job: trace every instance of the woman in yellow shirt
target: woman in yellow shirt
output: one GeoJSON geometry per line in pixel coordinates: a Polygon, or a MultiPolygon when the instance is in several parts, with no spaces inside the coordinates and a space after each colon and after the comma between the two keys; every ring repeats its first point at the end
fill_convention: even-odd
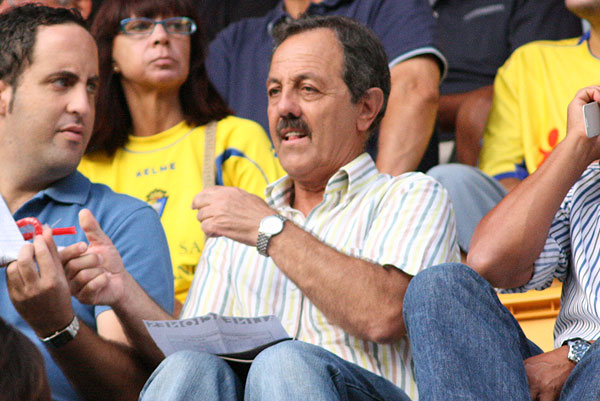
{"type": "Polygon", "coordinates": [[[234,116],[208,79],[204,65],[205,51],[201,27],[197,26],[196,5],[190,0],[113,0],[102,3],[91,29],[98,42],[100,67],[100,88],[97,100],[95,129],[87,153],[78,169],[93,181],[107,184],[115,191],[129,194],[150,203],[159,214],[168,239],[173,265],[176,299],[184,301],[204,244],[204,235],[191,207],[193,196],[205,187],[202,176],[207,123],[217,121],[214,145],[214,157],[210,158],[215,170],[214,184],[236,186],[264,198],[264,187],[284,174],[275,155],[267,135],[257,123],[234,116]]]}

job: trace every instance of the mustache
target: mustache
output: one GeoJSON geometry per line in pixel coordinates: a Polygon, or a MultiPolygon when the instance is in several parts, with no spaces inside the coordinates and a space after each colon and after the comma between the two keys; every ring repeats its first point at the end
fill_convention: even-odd
{"type": "Polygon", "coordinates": [[[302,118],[296,117],[281,117],[281,118],[276,127],[276,131],[279,137],[283,137],[281,131],[285,129],[290,129],[300,131],[304,133],[311,138],[312,132],[309,126],[302,118]]]}

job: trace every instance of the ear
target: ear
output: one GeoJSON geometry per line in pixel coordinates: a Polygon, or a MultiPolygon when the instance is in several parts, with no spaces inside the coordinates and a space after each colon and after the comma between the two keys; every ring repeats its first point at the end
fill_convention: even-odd
{"type": "Polygon", "coordinates": [[[383,91],[379,88],[369,88],[363,95],[357,104],[360,110],[356,124],[358,132],[366,132],[370,129],[371,124],[377,116],[383,105],[384,97],[383,91]]]}
{"type": "Polygon", "coordinates": [[[4,80],[0,80],[0,116],[4,116],[8,113],[13,94],[12,86],[8,85],[4,80]]]}

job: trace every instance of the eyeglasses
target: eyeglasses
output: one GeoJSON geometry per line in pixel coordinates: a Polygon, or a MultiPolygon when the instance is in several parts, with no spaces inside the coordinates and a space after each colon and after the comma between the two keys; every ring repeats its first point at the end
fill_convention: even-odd
{"type": "Polygon", "coordinates": [[[133,18],[127,18],[120,21],[121,31],[122,32],[129,35],[148,35],[152,33],[157,24],[161,24],[166,31],[171,34],[191,35],[196,31],[197,27],[195,23],[192,19],[185,17],[172,17],[159,21],[141,17],[135,17],[133,18]]]}

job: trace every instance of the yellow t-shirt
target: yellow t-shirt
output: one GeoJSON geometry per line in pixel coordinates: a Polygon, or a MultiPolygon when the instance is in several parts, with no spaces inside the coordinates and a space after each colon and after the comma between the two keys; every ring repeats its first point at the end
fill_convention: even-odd
{"type": "Polygon", "coordinates": [[[557,41],[537,41],[523,46],[516,50],[499,70],[494,83],[494,94],[492,106],[484,134],[479,166],[482,171],[499,179],[513,177],[522,179],[536,170],[546,158],[551,151],[566,136],[566,125],[567,107],[579,89],[587,86],[600,84],[600,61],[589,52],[587,40],[580,43],[579,37],[557,41]]]}
{"type": "MultiPolygon", "coordinates": [[[[111,159],[103,153],[86,154],[78,169],[92,181],[106,184],[115,191],[128,194],[149,203],[159,214],[168,239],[172,259],[175,281],[175,293],[178,300],[184,302],[203,248],[205,239],[195,210],[190,209],[194,196],[203,189],[202,180],[202,169],[204,153],[204,127],[190,127],[184,121],[167,130],[149,137],[138,137],[130,136],[124,148],[120,148],[111,159]]],[[[218,122],[216,138],[216,185],[235,186],[264,198],[264,191],[267,185],[285,174],[276,157],[271,144],[264,130],[256,122],[231,116],[218,122]]]]}

